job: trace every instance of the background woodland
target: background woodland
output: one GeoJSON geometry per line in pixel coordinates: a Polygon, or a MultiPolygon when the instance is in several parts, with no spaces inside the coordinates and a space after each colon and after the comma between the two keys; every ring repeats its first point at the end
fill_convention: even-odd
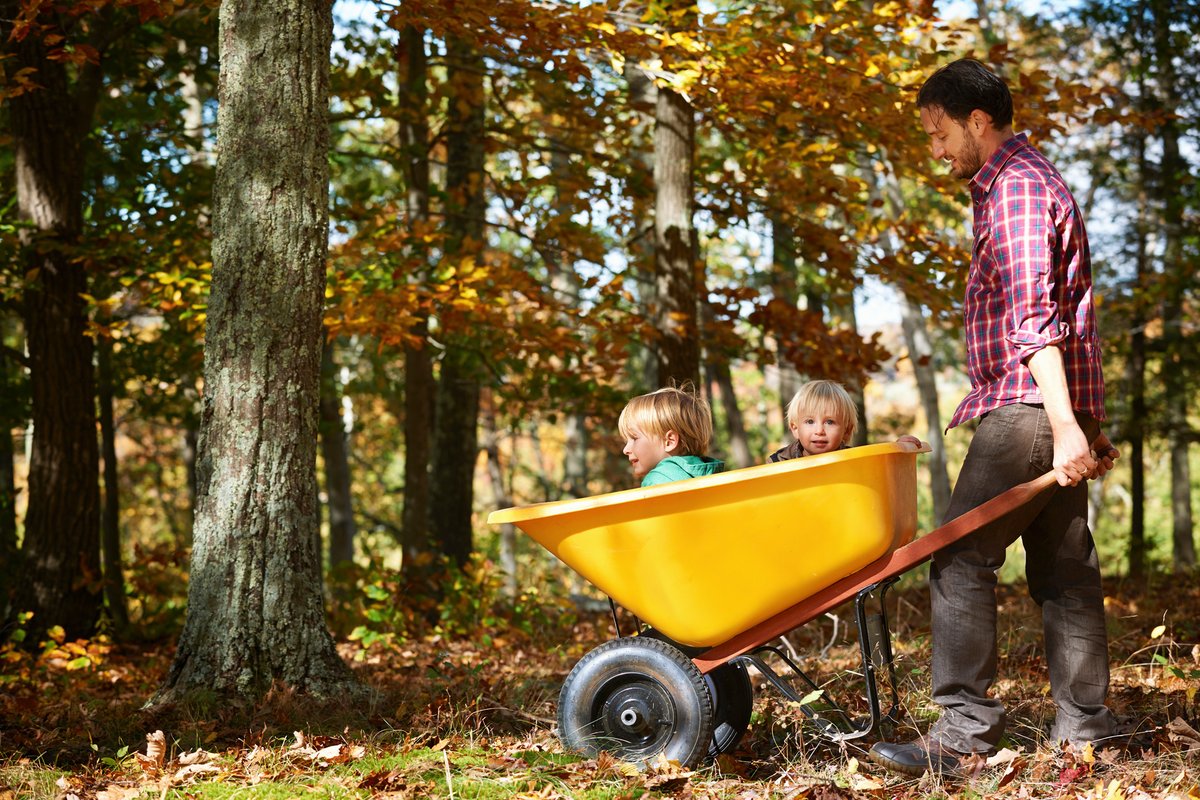
{"type": "MultiPolygon", "coordinates": [[[[284,3],[270,11],[232,2],[2,0],[0,10],[0,603],[5,683],[36,695],[53,669],[96,673],[121,643],[148,647],[162,669],[140,684],[142,698],[166,707],[204,693],[257,701],[278,685],[319,696],[362,695],[363,675],[346,666],[399,657],[424,640],[481,647],[581,622],[601,597],[513,530],[486,527],[489,510],[631,487],[614,422],[627,397],[688,380],[713,402],[719,455],[733,468],[758,463],[787,439],[781,407],[804,379],[838,379],[861,400],[861,442],[915,433],[934,447],[921,461],[921,527],[937,525],[970,432],[941,432],[964,388],[959,306],[970,245],[968,192],[931,158],[912,103],[925,75],[965,54],[991,64],[1014,88],[1017,123],[1063,170],[1088,218],[1108,386],[1109,434],[1123,454],[1116,471],[1091,486],[1095,530],[1116,604],[1134,602],[1147,588],[1196,586],[1198,331],[1200,10],[1180,0],[1117,0],[1041,8],[1010,2],[526,2],[522,0],[284,3]]],[[[1188,648],[1200,638],[1193,614],[1164,607],[1161,661],[1195,681],[1188,648]]],[[[1021,579],[1021,554],[1015,551],[1004,576],[1021,579]]]]}

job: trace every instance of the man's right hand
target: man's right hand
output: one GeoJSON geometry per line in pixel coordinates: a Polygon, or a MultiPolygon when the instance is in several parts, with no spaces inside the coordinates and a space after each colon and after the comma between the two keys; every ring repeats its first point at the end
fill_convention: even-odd
{"type": "Polygon", "coordinates": [[[1119,451],[1113,446],[1108,438],[1104,433],[1100,433],[1092,444],[1092,451],[1097,463],[1095,469],[1086,477],[1093,479],[1102,477],[1113,468],[1115,460],[1120,457],[1119,451]]]}

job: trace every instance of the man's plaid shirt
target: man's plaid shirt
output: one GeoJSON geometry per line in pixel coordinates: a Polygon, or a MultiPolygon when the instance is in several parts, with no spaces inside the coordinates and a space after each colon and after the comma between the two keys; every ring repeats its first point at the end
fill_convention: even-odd
{"type": "Polygon", "coordinates": [[[1081,213],[1058,170],[1021,134],[1005,142],[970,181],[974,213],[974,246],[963,304],[971,391],[957,408],[948,429],[1002,406],[1015,403],[1042,404],[1043,398],[1027,365],[1029,357],[1050,344],[1062,350],[1065,373],[1074,409],[1104,420],[1104,386],[1093,304],[1089,246],[1081,213]]]}

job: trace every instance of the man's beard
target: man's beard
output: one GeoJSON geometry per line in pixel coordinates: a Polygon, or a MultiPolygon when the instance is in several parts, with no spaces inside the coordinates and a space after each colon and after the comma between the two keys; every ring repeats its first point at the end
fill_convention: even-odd
{"type": "Polygon", "coordinates": [[[964,138],[964,146],[959,156],[955,159],[956,163],[952,171],[955,177],[970,181],[983,166],[981,150],[977,141],[968,134],[964,138]]]}

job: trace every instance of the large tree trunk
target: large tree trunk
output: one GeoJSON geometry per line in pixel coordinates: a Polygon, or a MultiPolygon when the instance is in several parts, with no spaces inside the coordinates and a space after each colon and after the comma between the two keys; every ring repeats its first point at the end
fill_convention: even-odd
{"type": "MultiPolygon", "coordinates": [[[[477,355],[468,347],[466,330],[448,333],[437,389],[432,460],[431,519],[441,552],[462,566],[473,551],[472,521],[474,472],[478,453],[478,411],[482,369],[477,355]]],[[[482,251],[485,207],[484,182],[484,60],[470,43],[451,37],[447,41],[448,79],[452,89],[447,121],[446,224],[447,231],[445,257],[455,262],[467,256],[476,256],[482,251]]]]}
{"type": "Polygon", "coordinates": [[[328,212],[328,79],[332,16],[330,0],[293,0],[268,4],[228,0],[220,8],[219,154],[214,185],[214,265],[205,348],[205,389],[200,433],[196,516],[187,620],[167,679],[154,701],[178,701],[198,691],[219,697],[259,698],[276,682],[317,697],[343,697],[359,690],[348,668],[337,654],[325,622],[322,597],[316,457],[324,282],[328,212]]]}
{"type": "Polygon", "coordinates": [[[118,631],[123,631],[128,625],[128,615],[124,589],[124,578],[122,564],[120,527],[120,499],[115,441],[114,406],[114,379],[112,366],[113,344],[110,338],[102,336],[97,343],[98,395],[104,486],[102,529],[102,556],[104,579],[104,592],[110,614],[118,631]]]}
{"type": "Polygon", "coordinates": [[[700,388],[700,351],[697,296],[702,282],[698,276],[693,230],[693,208],[694,204],[692,174],[695,129],[694,112],[686,98],[671,89],[660,87],[657,94],[654,140],[655,220],[655,251],[657,298],[656,326],[658,331],[657,366],[659,385],[691,383],[696,389],[700,388]]]}
{"type": "Polygon", "coordinates": [[[61,624],[69,637],[91,635],[100,611],[99,514],[98,462],[92,340],[85,335],[87,278],[83,266],[71,256],[82,229],[83,146],[92,120],[99,79],[93,66],[81,66],[72,93],[64,63],[50,60],[36,32],[15,43],[10,41],[11,24],[17,15],[17,2],[0,3],[0,39],[12,56],[9,70],[33,69],[38,88],[8,99],[8,114],[15,164],[18,217],[30,226],[21,230],[23,271],[32,277],[25,291],[24,308],[31,377],[34,440],[28,479],[29,497],[16,610],[33,611],[30,641],[37,642],[48,627],[61,624]]]}
{"type": "MultiPolygon", "coordinates": [[[[411,331],[414,342],[405,346],[404,430],[405,434],[404,498],[402,540],[405,560],[410,561],[430,549],[429,518],[431,435],[434,424],[435,386],[427,317],[421,312],[411,331]]],[[[429,219],[430,187],[427,68],[423,29],[409,26],[403,30],[397,48],[397,58],[403,90],[400,95],[401,133],[406,169],[407,189],[406,200],[409,225],[413,228],[429,219]]],[[[428,271],[423,269],[413,276],[414,281],[424,281],[428,271]]]]}
{"type": "Polygon", "coordinates": [[[356,530],[351,491],[351,477],[348,453],[349,449],[348,434],[343,420],[340,385],[336,371],[332,342],[326,342],[322,354],[320,400],[320,437],[324,466],[329,528],[329,564],[333,566],[353,561],[356,530]]]}

